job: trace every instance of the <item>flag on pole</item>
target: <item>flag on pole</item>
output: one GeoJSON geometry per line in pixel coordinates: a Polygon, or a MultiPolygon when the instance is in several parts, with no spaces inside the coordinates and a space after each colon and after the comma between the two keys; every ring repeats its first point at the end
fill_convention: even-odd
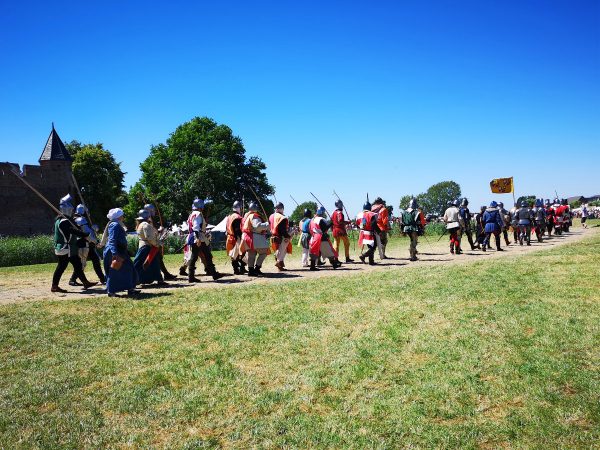
{"type": "Polygon", "coordinates": [[[493,179],[490,183],[492,193],[503,194],[515,192],[514,191],[513,177],[505,178],[493,179]]]}

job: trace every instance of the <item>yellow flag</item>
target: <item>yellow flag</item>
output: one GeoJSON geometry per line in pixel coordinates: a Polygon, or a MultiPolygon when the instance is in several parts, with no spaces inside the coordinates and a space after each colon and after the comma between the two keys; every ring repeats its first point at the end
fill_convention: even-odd
{"type": "Polygon", "coordinates": [[[513,177],[505,178],[493,179],[490,183],[492,193],[503,194],[508,193],[512,193],[514,189],[513,182],[513,177]]]}

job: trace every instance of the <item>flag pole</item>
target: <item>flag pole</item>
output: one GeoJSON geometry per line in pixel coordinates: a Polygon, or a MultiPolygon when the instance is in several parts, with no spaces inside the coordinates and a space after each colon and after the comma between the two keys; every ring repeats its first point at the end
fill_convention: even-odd
{"type": "Polygon", "coordinates": [[[514,185],[514,179],[512,176],[511,179],[512,192],[513,198],[513,206],[516,206],[515,192],[514,185]]]}

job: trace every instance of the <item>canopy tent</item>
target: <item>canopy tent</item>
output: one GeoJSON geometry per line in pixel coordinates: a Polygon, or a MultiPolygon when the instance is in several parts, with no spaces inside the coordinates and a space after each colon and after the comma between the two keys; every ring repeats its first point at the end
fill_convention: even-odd
{"type": "Polygon", "coordinates": [[[225,218],[211,229],[211,232],[221,232],[225,233],[226,231],[227,217],[225,217],[225,218]]]}

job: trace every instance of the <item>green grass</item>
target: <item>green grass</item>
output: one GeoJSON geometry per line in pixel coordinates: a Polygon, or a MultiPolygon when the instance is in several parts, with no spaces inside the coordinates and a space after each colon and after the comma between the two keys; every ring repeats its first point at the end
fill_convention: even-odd
{"type": "Polygon", "coordinates": [[[479,448],[516,447],[591,448],[600,440],[600,284],[598,280],[600,237],[598,233],[584,241],[526,255],[460,265],[444,265],[386,270],[337,279],[329,278],[206,290],[180,290],[139,301],[105,298],[37,302],[0,307],[0,447],[173,447],[177,448],[232,447],[302,447],[335,448],[446,447],[479,448]]]}

